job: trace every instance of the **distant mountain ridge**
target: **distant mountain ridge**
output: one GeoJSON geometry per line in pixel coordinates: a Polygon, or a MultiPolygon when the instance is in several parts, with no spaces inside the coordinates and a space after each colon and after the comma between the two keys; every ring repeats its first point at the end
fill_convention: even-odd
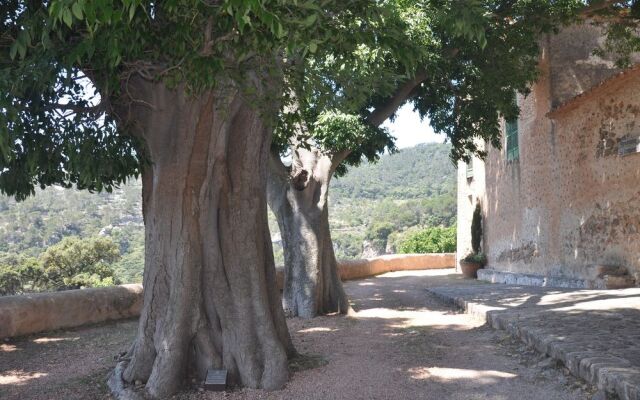
{"type": "Polygon", "coordinates": [[[383,155],[378,162],[373,164],[365,163],[358,167],[349,169],[347,175],[333,180],[331,184],[330,193],[337,201],[346,198],[358,199],[356,198],[378,199],[389,198],[398,199],[421,198],[455,192],[456,177],[456,168],[449,158],[451,148],[449,144],[429,143],[403,149],[396,153],[383,155]]]}

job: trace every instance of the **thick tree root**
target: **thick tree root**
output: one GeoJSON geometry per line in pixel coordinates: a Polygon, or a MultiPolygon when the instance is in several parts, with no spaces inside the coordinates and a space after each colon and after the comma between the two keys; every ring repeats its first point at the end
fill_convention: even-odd
{"type": "Polygon", "coordinates": [[[113,371],[108,375],[107,385],[115,399],[120,400],[144,400],[144,396],[137,392],[126,384],[122,376],[122,375],[128,364],[128,361],[119,361],[113,371]]]}

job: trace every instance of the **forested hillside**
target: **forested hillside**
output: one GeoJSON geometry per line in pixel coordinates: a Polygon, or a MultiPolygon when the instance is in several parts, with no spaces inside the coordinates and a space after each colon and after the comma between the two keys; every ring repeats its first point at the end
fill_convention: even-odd
{"type": "MultiPolygon", "coordinates": [[[[452,226],[455,222],[455,168],[448,158],[450,146],[443,144],[427,144],[403,150],[396,154],[383,156],[377,164],[366,164],[350,169],[347,175],[334,180],[330,190],[330,220],[338,258],[361,257],[364,242],[368,255],[393,250],[405,235],[427,226],[452,226]]],[[[20,203],[5,197],[0,197],[0,272],[27,266],[46,265],[45,251],[65,238],[75,236],[89,240],[98,236],[112,239],[122,254],[110,264],[117,282],[137,282],[141,280],[143,266],[144,234],[140,198],[141,185],[139,181],[133,181],[112,193],[92,193],[56,187],[48,188],[20,203]]],[[[269,215],[277,263],[282,264],[282,251],[277,242],[278,232],[274,217],[269,215]]],[[[59,281],[59,268],[54,276],[47,277],[52,281],[59,281]]],[[[53,275],[52,271],[40,271],[44,275],[53,275]]],[[[71,276],[67,281],[74,281],[71,276]]]]}
{"type": "Polygon", "coordinates": [[[345,176],[333,180],[331,188],[331,196],[335,199],[392,199],[401,200],[430,197],[441,195],[449,195],[455,193],[455,167],[449,158],[450,145],[432,143],[419,145],[415,147],[403,149],[398,153],[384,156],[375,164],[366,163],[356,168],[351,168],[345,176]]]}
{"type": "Polygon", "coordinates": [[[404,149],[395,154],[385,155],[375,164],[366,164],[350,169],[347,175],[333,180],[330,192],[330,217],[337,258],[360,257],[365,243],[366,255],[395,252],[398,244],[406,235],[425,227],[455,225],[456,211],[456,172],[454,164],[449,159],[450,145],[432,143],[404,149]]]}
{"type": "Polygon", "coordinates": [[[49,247],[60,242],[63,238],[77,236],[86,239],[97,236],[102,236],[112,239],[120,249],[121,256],[113,265],[117,277],[123,282],[140,282],[143,265],[144,243],[144,228],[141,213],[141,182],[134,180],[111,193],[98,193],[53,187],[37,191],[36,195],[18,203],[10,198],[0,196],[0,271],[3,266],[14,269],[40,256],[49,247]]]}

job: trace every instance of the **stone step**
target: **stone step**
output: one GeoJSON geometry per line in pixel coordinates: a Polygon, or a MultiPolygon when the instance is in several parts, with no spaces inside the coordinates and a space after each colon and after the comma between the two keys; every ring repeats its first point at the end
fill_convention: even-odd
{"type": "Polygon", "coordinates": [[[577,289],[616,289],[636,287],[636,280],[631,275],[616,275],[619,271],[614,269],[605,271],[611,271],[615,274],[604,274],[597,278],[593,279],[579,279],[557,276],[548,276],[500,271],[486,268],[478,270],[478,280],[494,283],[518,285],[544,287],[572,288],[577,289]]]}

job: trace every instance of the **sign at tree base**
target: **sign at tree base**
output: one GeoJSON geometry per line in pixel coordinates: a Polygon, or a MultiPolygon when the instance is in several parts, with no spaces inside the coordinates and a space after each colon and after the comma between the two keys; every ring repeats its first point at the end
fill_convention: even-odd
{"type": "Polygon", "coordinates": [[[204,385],[204,389],[211,391],[224,391],[226,388],[227,370],[208,369],[204,385]]]}

